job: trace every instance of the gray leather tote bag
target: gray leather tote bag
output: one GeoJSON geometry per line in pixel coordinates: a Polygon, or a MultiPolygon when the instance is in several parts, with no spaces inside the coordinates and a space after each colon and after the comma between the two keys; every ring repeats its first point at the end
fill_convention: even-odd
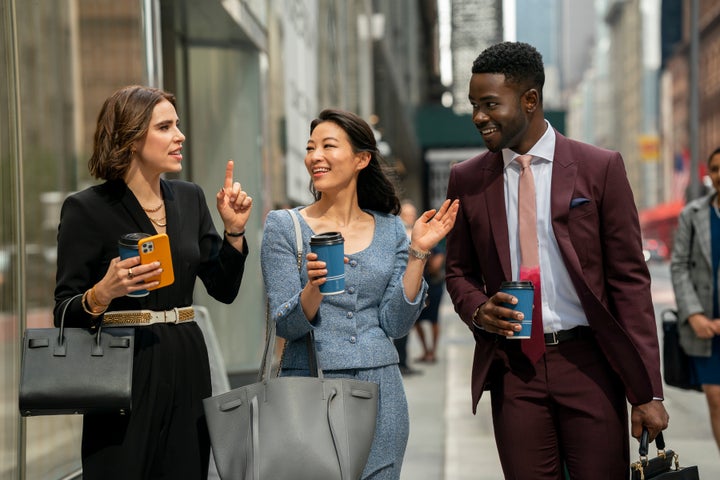
{"type": "Polygon", "coordinates": [[[268,334],[258,382],[203,400],[217,470],[222,480],[359,480],[367,461],[374,436],[378,403],[378,385],[372,382],[341,378],[324,378],[315,358],[315,346],[312,334],[308,334],[307,342],[310,359],[311,377],[271,377],[271,366],[275,343],[275,322],[268,320],[268,334]]]}
{"type": "MultiPolygon", "coordinates": [[[[378,387],[376,383],[346,378],[325,378],[318,365],[314,337],[311,331],[306,337],[310,377],[272,377],[271,371],[276,335],[275,323],[266,308],[267,333],[263,358],[257,382],[204,400],[204,407],[217,469],[222,480],[356,480],[360,478],[369,455],[375,431],[378,406],[378,387]]],[[[298,268],[301,264],[302,245],[297,224],[298,238],[298,268]]]]}

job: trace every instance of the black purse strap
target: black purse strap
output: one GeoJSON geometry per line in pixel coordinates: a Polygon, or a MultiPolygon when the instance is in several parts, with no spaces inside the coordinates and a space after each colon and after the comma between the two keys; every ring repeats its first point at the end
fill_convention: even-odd
{"type": "MultiPolygon", "coordinates": [[[[58,334],[57,343],[54,351],[54,355],[59,356],[65,356],[67,352],[65,332],[65,319],[66,313],[71,302],[77,298],[82,296],[84,294],[76,294],[76,295],[66,300],[65,301],[62,308],[60,327],[58,330],[58,334]]],[[[92,354],[94,356],[103,356],[101,340],[102,321],[97,327],[97,332],[95,336],[95,343],[93,347],[92,354]]]]}

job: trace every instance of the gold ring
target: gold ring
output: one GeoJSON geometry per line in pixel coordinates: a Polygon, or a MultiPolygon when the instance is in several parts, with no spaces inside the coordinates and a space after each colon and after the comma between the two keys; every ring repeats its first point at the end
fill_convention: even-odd
{"type": "Polygon", "coordinates": [[[128,271],[128,275],[127,273],[128,279],[132,279],[134,276],[133,271],[132,273],[132,268],[129,268],[128,271]]]}

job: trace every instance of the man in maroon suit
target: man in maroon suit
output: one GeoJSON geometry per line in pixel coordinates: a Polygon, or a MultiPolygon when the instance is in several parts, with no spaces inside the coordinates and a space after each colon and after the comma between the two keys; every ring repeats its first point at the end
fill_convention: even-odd
{"type": "Polygon", "coordinates": [[[490,391],[496,442],[505,477],[516,480],[559,480],[565,463],[572,479],[615,480],[628,478],[630,458],[626,398],[631,404],[632,435],[638,439],[646,427],[652,439],[667,426],[668,416],[664,407],[657,334],[650,289],[650,276],[643,257],[637,211],[620,154],[568,139],[552,128],[544,117],[542,105],[544,70],[541,55],[527,43],[502,42],[483,51],[473,65],[468,97],[473,107],[473,120],[489,151],[452,167],[447,198],[460,199],[461,208],[447,242],[446,283],[456,311],[471,330],[476,342],[472,378],[473,413],[484,389],[490,391]],[[538,360],[530,360],[521,344],[527,341],[510,338],[520,327],[506,319],[520,319],[519,313],[501,305],[515,298],[498,290],[503,281],[520,279],[518,212],[519,155],[531,155],[536,195],[537,235],[541,289],[534,315],[541,315],[544,335],[538,360]]]}

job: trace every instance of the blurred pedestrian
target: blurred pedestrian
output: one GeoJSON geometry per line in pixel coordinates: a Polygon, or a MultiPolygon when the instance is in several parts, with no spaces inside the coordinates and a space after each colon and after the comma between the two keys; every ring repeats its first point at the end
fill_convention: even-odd
{"type": "Polygon", "coordinates": [[[720,256],[720,147],[707,158],[708,174],[714,190],[707,195],[692,201],[685,206],[679,217],[673,245],[671,260],[671,275],[678,311],[680,343],[690,358],[707,400],[713,434],[720,451],[720,256]]]}
{"type": "Polygon", "coordinates": [[[399,478],[409,431],[407,403],[395,348],[391,339],[407,335],[422,308],[426,289],[421,273],[429,252],[453,227],[459,204],[445,201],[437,212],[433,209],[423,213],[413,226],[410,242],[399,217],[400,203],[393,185],[383,170],[374,134],[369,125],[355,114],[341,110],[327,109],[312,121],[306,149],[305,166],[311,178],[311,188],[315,201],[307,206],[293,209],[300,221],[305,252],[310,252],[309,243],[312,233],[339,232],[344,237],[345,269],[345,292],[323,296],[319,287],[326,282],[326,265],[313,253],[304,254],[302,272],[298,275],[296,237],[292,219],[287,210],[274,210],[267,214],[261,252],[262,270],[272,318],[277,321],[277,334],[287,340],[281,375],[304,376],[309,374],[305,337],[312,330],[318,346],[318,364],[326,376],[352,378],[379,383],[379,407],[374,440],[362,479],[391,480],[399,478]]]}
{"type": "Polygon", "coordinates": [[[428,293],[426,305],[415,324],[415,329],[424,352],[416,361],[424,363],[435,363],[437,359],[437,348],[440,335],[439,310],[443,294],[445,290],[445,253],[446,243],[443,239],[432,251],[424,270],[424,278],[428,285],[428,293]],[[430,327],[430,338],[427,337],[423,323],[428,323],[430,327]]]}
{"type": "MultiPolygon", "coordinates": [[[[398,365],[403,376],[422,374],[421,370],[411,367],[408,363],[408,342],[409,334],[408,334],[393,340],[395,346],[398,353],[399,361],[398,365]]],[[[406,199],[401,202],[399,216],[403,223],[409,240],[411,239],[412,228],[418,217],[417,209],[411,200],[406,199]]]]}
{"type": "Polygon", "coordinates": [[[520,480],[558,480],[565,462],[571,478],[590,480],[627,478],[630,461],[626,397],[632,405],[632,435],[638,439],[646,426],[652,439],[667,426],[668,416],[664,407],[658,341],[647,266],[643,256],[637,211],[620,154],[571,140],[554,130],[543,114],[544,65],[537,50],[524,42],[504,42],[486,48],[473,63],[469,91],[473,121],[489,151],[452,166],[447,198],[461,200],[456,224],[447,241],[446,283],[456,310],[471,331],[476,342],[472,378],[473,412],[484,389],[491,392],[494,433],[505,477],[520,480]],[[532,337],[526,340],[511,339],[520,328],[521,312],[509,308],[518,298],[500,291],[501,283],[512,280],[532,280],[535,286],[532,337]]]}
{"type": "Polygon", "coordinates": [[[201,401],[212,394],[208,351],[192,309],[194,285],[199,277],[212,297],[227,304],[235,299],[241,283],[247,251],[244,233],[253,201],[233,178],[233,161],[227,163],[224,183],[215,198],[225,232],[222,238],[216,231],[201,187],[189,182],[163,179],[162,174],[181,172],[185,135],[180,131],[174,95],[159,89],[133,85],[114,92],[103,105],[98,118],[89,173],[105,182],[69,196],[63,203],[58,233],[57,282],[55,290],[55,324],[59,322],[65,301],[71,301],[67,311],[75,326],[135,326],[135,348],[132,385],[132,408],[130,414],[87,414],[83,418],[82,453],[83,479],[151,479],[164,478],[207,479],[210,444],[201,401]],[[118,240],[122,235],[137,232],[149,234],[166,233],[170,239],[175,282],[139,298],[126,295],[159,284],[143,282],[160,274],[165,266],[158,263],[141,264],[138,256],[121,260],[118,255],[118,240]]]}

